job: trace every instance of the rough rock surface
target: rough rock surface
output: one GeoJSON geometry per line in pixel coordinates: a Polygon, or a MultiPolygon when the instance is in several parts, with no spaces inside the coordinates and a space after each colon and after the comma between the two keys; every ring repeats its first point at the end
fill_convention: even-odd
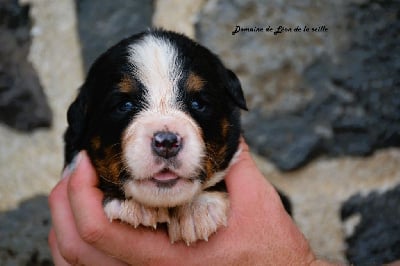
{"type": "Polygon", "coordinates": [[[154,13],[152,21],[154,27],[161,27],[166,29],[183,33],[192,38],[195,38],[196,31],[195,28],[195,24],[197,20],[197,16],[198,12],[205,4],[206,0],[187,1],[175,0],[166,0],[162,1],[154,1],[154,13]],[[173,14],[173,18],[172,20],[170,14],[173,14]]]}
{"type": "Polygon", "coordinates": [[[47,204],[47,197],[42,195],[33,198],[23,202],[15,209],[5,212],[0,212],[0,263],[5,266],[12,265],[20,265],[43,266],[52,265],[52,261],[50,251],[46,248],[47,244],[47,235],[50,228],[50,213],[47,204]]]}
{"type": "Polygon", "coordinates": [[[224,60],[240,77],[251,111],[245,116],[244,123],[245,133],[251,146],[260,154],[270,159],[282,170],[291,170],[303,165],[318,154],[341,155],[368,155],[378,148],[400,145],[400,41],[398,34],[400,27],[399,13],[400,5],[399,1],[323,1],[315,2],[305,1],[289,4],[284,1],[236,1],[220,0],[208,2],[202,12],[197,25],[197,36],[200,41],[221,55],[224,60]],[[273,34],[279,26],[291,28],[290,32],[273,34]],[[247,32],[232,33],[236,27],[247,28],[247,32]],[[312,32],[314,26],[317,30],[324,26],[328,31],[312,32]],[[255,27],[263,28],[265,32],[255,32],[255,27]],[[272,32],[266,32],[267,27],[273,28],[272,32]],[[297,25],[301,31],[294,32],[297,25]],[[308,32],[304,31],[305,27],[310,28],[308,32]]]}
{"type": "Polygon", "coordinates": [[[122,39],[128,37],[133,34],[144,30],[150,27],[153,10],[152,1],[138,1],[116,0],[111,1],[107,0],[99,0],[95,1],[87,0],[75,0],[77,9],[79,34],[81,43],[82,55],[84,59],[85,69],[87,70],[96,58],[107,49],[118,42],[122,39]]]}
{"type": "Polygon", "coordinates": [[[343,205],[341,209],[341,218],[345,221],[354,221],[351,232],[346,237],[348,248],[346,251],[347,260],[353,265],[382,265],[400,259],[400,184],[394,188],[385,192],[374,191],[366,196],[357,194],[348,199],[343,205]]]}
{"type": "Polygon", "coordinates": [[[29,5],[20,6],[17,0],[6,0],[0,2],[0,121],[12,127],[22,131],[29,131],[41,127],[49,127],[51,124],[52,114],[42,87],[37,74],[32,65],[27,59],[31,43],[30,29],[31,23],[29,16],[29,5]]]}

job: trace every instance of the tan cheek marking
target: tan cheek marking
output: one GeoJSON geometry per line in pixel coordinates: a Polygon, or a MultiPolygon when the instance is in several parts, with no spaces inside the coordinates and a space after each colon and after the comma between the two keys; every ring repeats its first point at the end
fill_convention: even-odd
{"type": "Polygon", "coordinates": [[[98,174],[100,177],[110,182],[115,184],[119,184],[120,182],[119,178],[122,168],[120,153],[111,147],[107,147],[104,151],[104,159],[102,158],[94,158],[94,164],[98,174]]]}
{"type": "Polygon", "coordinates": [[[135,88],[135,85],[131,78],[127,75],[124,75],[124,76],[118,84],[119,89],[121,92],[128,93],[132,92],[135,88]]]}
{"type": "Polygon", "coordinates": [[[227,146],[225,145],[219,146],[221,145],[211,144],[207,144],[206,147],[207,154],[204,165],[204,169],[206,173],[206,178],[208,179],[212,177],[215,173],[221,171],[221,166],[225,158],[226,154],[227,146]]]}
{"type": "Polygon", "coordinates": [[[206,82],[201,77],[196,74],[192,72],[190,72],[188,78],[186,82],[186,84],[188,91],[198,92],[199,91],[203,88],[206,82]]]}
{"type": "Polygon", "coordinates": [[[98,151],[100,149],[101,145],[101,138],[98,136],[94,137],[93,137],[90,142],[91,144],[91,146],[94,151],[98,151]]]}
{"type": "Polygon", "coordinates": [[[221,125],[222,123],[221,129],[223,130],[221,130],[223,138],[225,139],[227,138],[230,126],[230,125],[227,119],[225,118],[223,119],[221,125]]]}
{"type": "Polygon", "coordinates": [[[214,175],[212,174],[216,171],[214,171],[214,167],[213,162],[210,157],[207,157],[207,158],[204,165],[204,169],[206,173],[206,178],[207,180],[211,178],[214,175]]]}

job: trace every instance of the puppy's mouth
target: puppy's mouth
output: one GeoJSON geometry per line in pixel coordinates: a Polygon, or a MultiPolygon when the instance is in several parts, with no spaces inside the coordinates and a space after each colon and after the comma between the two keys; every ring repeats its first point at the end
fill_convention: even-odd
{"type": "Polygon", "coordinates": [[[127,180],[123,186],[123,189],[126,197],[132,197],[137,201],[147,206],[156,207],[173,207],[189,201],[201,190],[201,180],[197,178],[198,174],[194,171],[190,172],[181,170],[182,168],[177,169],[171,166],[164,165],[158,167],[155,164],[153,171],[149,170],[147,175],[142,177],[133,177],[127,180]]]}
{"type": "Polygon", "coordinates": [[[162,188],[170,188],[176,185],[180,178],[177,174],[170,170],[166,168],[161,171],[157,173],[152,177],[151,176],[150,181],[154,183],[157,187],[162,188]]]}

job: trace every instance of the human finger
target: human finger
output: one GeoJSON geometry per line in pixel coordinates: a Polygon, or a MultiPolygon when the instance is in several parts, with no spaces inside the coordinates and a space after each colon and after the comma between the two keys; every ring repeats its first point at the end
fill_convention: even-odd
{"type": "Polygon", "coordinates": [[[49,234],[49,243],[56,260],[62,265],[63,261],[73,264],[86,263],[101,265],[121,265],[121,263],[89,245],[80,238],[76,228],[67,193],[68,184],[70,177],[66,176],[59,182],[49,195],[49,204],[51,212],[52,222],[53,227],[49,234]]]}
{"type": "Polygon", "coordinates": [[[249,147],[243,138],[241,137],[239,146],[240,152],[234,164],[229,169],[225,178],[227,189],[231,197],[231,204],[245,207],[250,205],[248,204],[255,204],[255,202],[249,202],[255,200],[254,193],[260,194],[257,197],[261,199],[267,194],[275,200],[278,196],[273,186],[264,176],[260,171],[257,166],[251,155],[249,147]],[[250,201],[246,203],[242,201],[250,201]],[[250,198],[249,195],[253,195],[250,198]]]}
{"type": "Polygon", "coordinates": [[[54,265],[61,266],[68,266],[70,265],[63,257],[60,253],[59,249],[58,248],[56,236],[53,228],[49,231],[48,242],[52,256],[54,265]]]}

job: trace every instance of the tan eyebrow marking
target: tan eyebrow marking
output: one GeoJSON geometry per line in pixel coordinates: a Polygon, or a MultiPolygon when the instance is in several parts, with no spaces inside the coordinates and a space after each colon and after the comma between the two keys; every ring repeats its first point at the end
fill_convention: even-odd
{"type": "Polygon", "coordinates": [[[119,81],[118,86],[121,92],[128,93],[132,92],[136,88],[134,83],[132,79],[127,75],[124,75],[120,82],[119,81]]]}
{"type": "Polygon", "coordinates": [[[198,75],[192,72],[190,72],[188,78],[186,82],[186,84],[188,91],[192,91],[196,92],[201,90],[204,86],[206,82],[205,81],[204,79],[203,79],[198,75]]]}

